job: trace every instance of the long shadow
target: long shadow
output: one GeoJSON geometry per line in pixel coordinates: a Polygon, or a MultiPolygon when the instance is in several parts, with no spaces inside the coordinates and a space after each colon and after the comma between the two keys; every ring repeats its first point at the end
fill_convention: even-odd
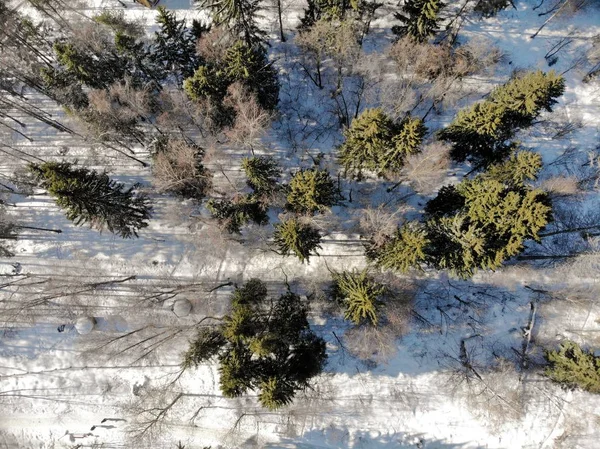
{"type": "MultiPolygon", "coordinates": [[[[467,447],[468,443],[451,443],[441,439],[431,439],[422,434],[411,434],[403,432],[395,432],[385,433],[379,432],[359,431],[351,432],[347,430],[335,429],[328,429],[327,431],[313,430],[303,435],[301,439],[284,439],[280,442],[267,444],[264,449],[462,449],[467,447]]],[[[483,449],[483,445],[476,447],[469,445],[469,449],[483,449]]]]}

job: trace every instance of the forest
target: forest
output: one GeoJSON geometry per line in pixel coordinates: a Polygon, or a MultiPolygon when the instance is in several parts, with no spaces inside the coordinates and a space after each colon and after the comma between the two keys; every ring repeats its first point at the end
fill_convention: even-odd
{"type": "Polygon", "coordinates": [[[594,0],[209,0],[0,0],[0,448],[297,449],[595,449],[600,435],[600,271],[600,2],[594,0]]]}

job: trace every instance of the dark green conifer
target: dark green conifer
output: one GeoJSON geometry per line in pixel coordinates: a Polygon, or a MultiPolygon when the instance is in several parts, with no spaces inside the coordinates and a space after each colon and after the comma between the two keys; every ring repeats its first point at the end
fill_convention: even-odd
{"type": "Polygon", "coordinates": [[[424,42],[438,30],[439,14],[440,10],[446,5],[439,0],[406,0],[401,12],[394,15],[395,19],[401,21],[403,25],[392,27],[392,32],[400,37],[408,35],[415,39],[418,42],[424,42]]]}
{"type": "Polygon", "coordinates": [[[28,167],[41,187],[45,188],[51,196],[55,198],[58,206],[65,210],[67,218],[77,225],[88,223],[93,227],[101,229],[105,228],[114,233],[124,238],[137,237],[137,232],[148,225],[147,221],[150,217],[150,209],[148,197],[134,192],[138,185],[133,186],[127,189],[122,184],[110,179],[106,173],[101,173],[83,168],[78,168],[69,163],[46,162],[41,164],[33,164],[28,167]]]}
{"type": "Polygon", "coordinates": [[[164,6],[159,6],[157,9],[158,14],[156,20],[160,28],[155,32],[151,55],[155,64],[160,67],[163,78],[175,73],[178,81],[191,76],[201,62],[196,52],[196,37],[192,31],[192,29],[187,27],[184,20],[179,20],[172,11],[168,11],[164,6]]]}
{"type": "Polygon", "coordinates": [[[281,176],[281,170],[276,161],[271,157],[256,157],[244,158],[242,161],[242,166],[247,178],[247,183],[256,193],[260,194],[269,195],[276,191],[279,185],[279,179],[281,176]]]}
{"type": "Polygon", "coordinates": [[[367,270],[358,271],[345,271],[333,274],[333,282],[332,295],[334,299],[342,303],[346,309],[344,314],[345,319],[349,320],[358,325],[367,322],[373,325],[377,325],[378,321],[378,313],[381,303],[381,295],[385,292],[385,288],[373,280],[367,270]]]}

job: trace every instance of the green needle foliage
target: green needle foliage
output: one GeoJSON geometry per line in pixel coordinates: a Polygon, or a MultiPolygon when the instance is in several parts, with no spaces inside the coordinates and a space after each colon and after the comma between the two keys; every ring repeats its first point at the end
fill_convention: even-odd
{"type": "Polygon", "coordinates": [[[237,41],[230,47],[220,59],[201,66],[189,77],[184,80],[183,87],[189,97],[196,102],[207,98],[217,110],[215,120],[220,126],[231,125],[235,116],[234,111],[222,104],[227,92],[228,87],[234,83],[239,82],[255,95],[261,107],[270,111],[274,110],[278,104],[279,86],[276,70],[268,60],[266,50],[260,45],[249,46],[242,41],[237,41]]]}
{"type": "Polygon", "coordinates": [[[413,223],[398,228],[394,237],[390,239],[388,243],[381,247],[376,246],[372,242],[367,245],[366,254],[368,259],[376,262],[377,266],[383,268],[401,272],[405,272],[414,267],[418,267],[426,259],[425,248],[429,242],[426,231],[413,223]]]}
{"type": "Polygon", "coordinates": [[[477,269],[497,269],[508,259],[523,252],[525,240],[531,239],[539,241],[539,234],[552,218],[552,209],[547,193],[526,185],[525,180],[535,179],[541,166],[541,158],[536,153],[522,152],[514,155],[506,162],[492,166],[489,170],[472,179],[468,179],[455,186],[446,186],[425,206],[425,222],[421,224],[410,224],[403,227],[386,243],[378,246],[373,245],[367,246],[367,256],[380,266],[403,272],[412,267],[418,267],[422,263],[438,269],[446,269],[457,276],[465,278],[471,277],[477,269]]]}
{"type": "Polygon", "coordinates": [[[345,142],[338,148],[340,162],[344,169],[344,175],[359,179],[363,177],[363,170],[367,170],[381,176],[387,172],[398,173],[404,164],[405,157],[420,151],[420,146],[426,133],[426,128],[420,119],[408,117],[399,124],[395,124],[380,108],[366,110],[352,122],[351,126],[345,133],[345,142]]]}
{"type": "Polygon", "coordinates": [[[281,176],[281,170],[276,161],[271,157],[252,157],[242,159],[242,166],[247,178],[247,184],[258,194],[270,195],[276,191],[279,185],[279,179],[281,176]]]}
{"type": "Polygon", "coordinates": [[[314,168],[301,170],[294,175],[291,180],[288,188],[287,203],[287,208],[297,213],[313,213],[324,210],[337,204],[341,198],[339,191],[334,181],[326,170],[322,170],[314,168]]]}
{"type": "Polygon", "coordinates": [[[441,9],[446,5],[439,0],[406,0],[404,4],[402,13],[395,13],[394,18],[402,22],[402,26],[396,26],[392,27],[392,32],[400,37],[408,35],[418,42],[425,42],[427,39],[438,31],[439,13],[441,9]]]}
{"type": "Polygon", "coordinates": [[[246,44],[250,46],[263,43],[266,35],[257,25],[257,19],[260,8],[260,0],[195,0],[200,9],[207,9],[211,11],[213,23],[218,26],[222,25],[226,26],[235,37],[243,40],[246,44]]]}
{"type": "Polygon", "coordinates": [[[512,145],[508,142],[518,130],[530,127],[537,116],[544,110],[551,112],[556,100],[564,91],[564,78],[552,71],[545,73],[540,70],[519,76],[496,88],[487,99],[459,112],[451,124],[439,133],[439,137],[454,144],[451,154],[456,161],[461,162],[467,159],[484,167],[502,160],[512,152],[512,145]]]}
{"type": "Polygon", "coordinates": [[[164,6],[160,6],[156,9],[158,13],[156,21],[160,28],[155,33],[152,51],[152,58],[156,65],[160,67],[162,78],[166,78],[170,74],[174,73],[179,81],[192,75],[200,63],[200,60],[196,53],[196,37],[190,28],[187,28],[185,20],[178,20],[173,12],[167,10],[164,6]]]}
{"type": "Polygon", "coordinates": [[[66,212],[66,217],[78,226],[89,222],[92,227],[101,229],[106,228],[111,232],[125,238],[137,237],[140,229],[147,227],[151,209],[147,197],[133,192],[138,186],[137,184],[127,189],[122,184],[110,179],[106,173],[100,173],[84,168],[78,168],[69,163],[46,162],[41,164],[33,164],[29,166],[29,170],[34,176],[39,185],[55,198],[57,205],[66,212]]]}
{"type": "Polygon", "coordinates": [[[361,271],[345,271],[333,274],[333,280],[332,297],[342,303],[345,307],[345,319],[349,320],[358,325],[367,322],[375,326],[378,324],[378,313],[381,303],[381,295],[385,292],[385,288],[381,285],[375,282],[369,274],[367,270],[361,271]]]}
{"type": "Polygon", "coordinates": [[[286,256],[293,254],[299,258],[301,262],[308,261],[311,254],[317,255],[316,250],[320,248],[321,237],[318,230],[307,224],[300,222],[298,219],[292,218],[275,225],[274,241],[277,246],[280,253],[286,256]]]}
{"type": "Polygon", "coordinates": [[[325,342],[311,331],[307,319],[308,306],[296,295],[288,291],[277,299],[268,299],[266,285],[258,279],[252,279],[232,294],[232,312],[223,320],[223,324],[202,329],[183,356],[182,367],[188,368],[216,358],[219,362],[220,388],[225,397],[238,397],[250,390],[257,391],[261,406],[273,410],[291,403],[297,391],[307,387],[311,379],[322,371],[326,359],[325,342]]]}
{"type": "Polygon", "coordinates": [[[570,341],[566,341],[560,344],[559,351],[545,351],[545,357],[549,364],[545,371],[545,375],[554,381],[569,387],[578,387],[584,390],[594,393],[600,393],[600,357],[594,355],[594,351],[584,351],[577,343],[570,341]]]}
{"type": "Polygon", "coordinates": [[[213,217],[217,219],[222,226],[230,233],[241,233],[241,227],[251,222],[260,225],[264,225],[269,222],[267,213],[268,207],[256,194],[242,194],[231,200],[212,199],[208,201],[207,206],[213,217]]]}

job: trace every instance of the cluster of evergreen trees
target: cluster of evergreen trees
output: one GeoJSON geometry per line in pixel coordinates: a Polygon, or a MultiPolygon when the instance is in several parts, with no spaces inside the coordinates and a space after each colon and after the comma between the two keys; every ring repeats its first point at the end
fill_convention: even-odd
{"type": "Polygon", "coordinates": [[[547,194],[541,190],[532,188],[528,182],[535,179],[541,167],[541,157],[536,153],[522,151],[516,153],[506,161],[492,166],[486,171],[471,179],[466,179],[457,185],[443,187],[435,198],[427,203],[422,223],[406,223],[384,243],[372,243],[367,246],[367,256],[381,267],[401,271],[424,264],[439,269],[446,269],[461,277],[469,277],[478,269],[498,269],[505,260],[522,252],[526,239],[538,240],[540,231],[552,220],[552,208],[547,194]]]}
{"type": "Polygon", "coordinates": [[[221,391],[227,397],[238,397],[250,390],[258,391],[258,399],[262,406],[274,410],[290,403],[297,392],[309,386],[311,379],[322,371],[326,360],[325,342],[314,334],[310,328],[307,319],[308,305],[297,295],[289,291],[275,299],[269,299],[265,284],[257,279],[251,279],[242,287],[236,289],[231,298],[232,312],[226,316],[222,325],[202,328],[184,356],[183,367],[189,368],[214,358],[218,359],[221,391]]]}
{"type": "Polygon", "coordinates": [[[451,124],[438,134],[441,139],[452,143],[452,157],[459,162],[468,160],[480,166],[503,160],[511,152],[513,145],[510,141],[518,130],[530,127],[542,110],[552,111],[552,106],[557,103],[556,99],[564,93],[564,78],[551,71],[547,73],[536,71],[517,76],[505,84],[494,89],[485,100],[459,112],[451,124]]]}

